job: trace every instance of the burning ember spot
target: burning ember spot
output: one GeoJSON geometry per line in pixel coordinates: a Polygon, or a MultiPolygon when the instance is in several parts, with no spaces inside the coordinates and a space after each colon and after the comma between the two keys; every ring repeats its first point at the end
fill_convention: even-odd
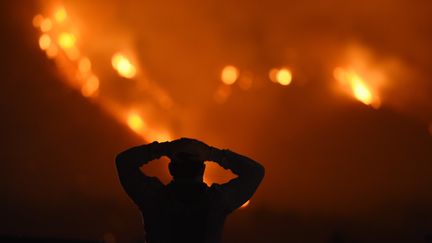
{"type": "Polygon", "coordinates": [[[84,57],[80,59],[78,66],[79,71],[84,74],[89,73],[91,70],[91,62],[88,57],[84,57]]]}
{"type": "Polygon", "coordinates": [[[85,80],[85,82],[82,87],[81,90],[82,95],[86,97],[91,97],[98,93],[97,92],[99,88],[99,79],[95,75],[91,75],[90,77],[85,80]]]}
{"type": "Polygon", "coordinates": [[[269,75],[270,80],[276,83],[278,83],[284,86],[285,86],[289,85],[292,81],[292,75],[291,71],[287,68],[275,69],[275,68],[270,70],[269,75]]]}
{"type": "Polygon", "coordinates": [[[237,80],[239,76],[239,70],[235,67],[231,65],[229,65],[224,67],[221,74],[221,78],[222,82],[228,85],[230,85],[234,84],[237,80]]]}
{"type": "Polygon", "coordinates": [[[58,54],[58,49],[56,45],[50,45],[50,46],[46,51],[46,53],[47,57],[52,59],[53,58],[57,56],[58,54]]]}
{"type": "Polygon", "coordinates": [[[51,30],[53,26],[53,24],[51,20],[51,19],[46,18],[48,19],[43,19],[40,24],[40,26],[39,26],[41,31],[43,32],[47,32],[51,30]]]}
{"type": "Polygon", "coordinates": [[[43,34],[39,39],[39,46],[42,50],[46,50],[50,47],[52,42],[51,37],[47,34],[43,34]]]}
{"type": "Polygon", "coordinates": [[[136,76],[136,69],[134,65],[131,62],[124,54],[120,53],[116,53],[112,58],[112,65],[113,67],[117,72],[120,76],[130,79],[136,76]]]}
{"type": "Polygon", "coordinates": [[[334,76],[337,81],[345,88],[349,91],[354,98],[366,105],[370,105],[375,108],[379,108],[380,104],[378,97],[374,95],[371,89],[360,75],[354,71],[345,69],[339,67],[334,70],[334,76]]]}
{"type": "Polygon", "coordinates": [[[58,8],[55,12],[54,15],[55,20],[59,23],[63,23],[66,19],[67,17],[67,13],[65,8],[63,7],[58,8]]]}
{"type": "Polygon", "coordinates": [[[66,32],[64,32],[60,34],[58,38],[58,43],[61,48],[66,49],[70,49],[74,47],[75,47],[76,42],[76,38],[73,34],[66,32]]]}
{"type": "Polygon", "coordinates": [[[290,84],[292,80],[292,76],[291,72],[287,69],[283,68],[277,72],[276,78],[279,84],[283,85],[285,86],[290,84]]]}
{"type": "Polygon", "coordinates": [[[127,123],[130,128],[131,129],[139,134],[143,131],[144,127],[144,123],[140,115],[135,112],[131,112],[128,116],[127,121],[127,123]]]}

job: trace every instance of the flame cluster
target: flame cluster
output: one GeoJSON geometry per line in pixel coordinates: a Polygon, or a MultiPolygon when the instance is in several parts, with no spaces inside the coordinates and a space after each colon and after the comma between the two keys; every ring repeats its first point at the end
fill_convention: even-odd
{"type": "Polygon", "coordinates": [[[377,95],[373,91],[363,78],[356,72],[352,70],[339,67],[334,70],[334,78],[339,82],[342,87],[346,89],[348,93],[349,93],[356,99],[366,105],[369,105],[375,108],[379,108],[380,104],[381,104],[379,99],[377,95]]]}
{"type": "Polygon", "coordinates": [[[77,71],[76,73],[69,72],[69,85],[80,90],[82,95],[86,97],[96,97],[98,93],[100,82],[98,76],[92,71],[91,62],[89,58],[82,54],[77,45],[77,34],[72,32],[70,23],[68,23],[68,13],[64,7],[59,7],[53,13],[52,17],[45,17],[40,14],[36,15],[33,19],[33,26],[39,29],[41,32],[39,39],[39,46],[46,54],[49,59],[57,59],[60,65],[65,64],[69,64],[76,67],[77,71]]]}
{"type": "MultiPolygon", "coordinates": [[[[337,67],[333,73],[333,77],[338,81],[339,85],[344,91],[355,99],[366,105],[376,108],[380,108],[381,102],[379,96],[372,88],[368,81],[357,72],[352,69],[337,67]]],[[[239,69],[232,65],[228,65],[223,68],[221,72],[221,80],[224,85],[221,85],[215,94],[215,100],[221,103],[226,100],[231,93],[231,90],[229,86],[233,85],[239,79],[240,75],[239,69]]],[[[291,69],[287,67],[280,68],[272,68],[269,72],[269,79],[273,82],[285,86],[292,84],[293,76],[291,69]]]]}
{"type": "Polygon", "coordinates": [[[281,85],[286,86],[292,83],[292,72],[287,68],[282,68],[278,69],[274,68],[275,69],[271,69],[269,73],[269,77],[272,82],[278,83],[281,85]]]}
{"type": "MultiPolygon", "coordinates": [[[[171,140],[171,134],[166,129],[153,127],[147,124],[142,114],[142,110],[135,107],[129,107],[117,104],[113,99],[101,92],[101,81],[93,69],[90,57],[85,55],[84,51],[80,46],[79,29],[74,25],[74,21],[64,6],[60,6],[46,16],[39,14],[33,18],[33,26],[40,30],[40,36],[38,41],[40,49],[46,52],[47,57],[55,61],[61,73],[65,75],[65,80],[69,86],[80,91],[83,96],[91,99],[99,104],[116,118],[122,122],[135,132],[148,141],[156,140],[161,141],[171,140]]],[[[128,79],[132,79],[137,77],[137,69],[131,58],[121,52],[117,52],[113,54],[111,62],[114,69],[121,77],[128,79]]],[[[150,86],[154,96],[163,107],[169,107],[172,103],[170,99],[163,90],[155,86],[150,86]]]]}
{"type": "Polygon", "coordinates": [[[119,75],[125,78],[134,78],[136,74],[136,69],[134,65],[131,62],[128,57],[121,53],[116,53],[112,58],[112,67],[116,70],[119,75]]]}
{"type": "MultiPolygon", "coordinates": [[[[252,74],[248,72],[241,73],[239,68],[238,68],[233,65],[228,65],[222,68],[220,76],[221,83],[217,89],[214,94],[214,100],[218,103],[222,103],[226,102],[230,95],[232,95],[232,88],[231,88],[234,84],[238,84],[241,89],[246,90],[250,89],[253,85],[253,81],[252,74]]],[[[269,77],[272,82],[279,84],[283,86],[287,86],[291,84],[293,78],[292,71],[288,67],[284,67],[279,69],[274,68],[269,71],[269,77]]]]}
{"type": "MultiPolygon", "coordinates": [[[[65,77],[66,84],[72,88],[79,90],[84,97],[88,98],[97,103],[115,118],[124,123],[127,127],[147,141],[162,141],[173,140],[169,127],[152,127],[151,123],[144,117],[146,110],[136,106],[127,106],[121,105],[108,95],[106,95],[100,90],[101,82],[93,69],[90,57],[85,55],[83,50],[80,46],[79,31],[78,33],[65,7],[57,7],[50,15],[46,16],[39,14],[33,18],[33,26],[41,31],[38,42],[40,49],[45,52],[48,58],[54,60],[57,65],[59,70],[65,77]]],[[[119,51],[113,54],[111,60],[112,67],[120,77],[129,80],[141,81],[146,84],[146,92],[150,92],[150,96],[154,97],[155,102],[164,109],[169,109],[173,105],[171,99],[161,88],[147,80],[139,80],[144,78],[138,75],[137,67],[131,56],[119,51]]],[[[235,67],[231,66],[225,70],[222,76],[227,85],[233,84],[238,78],[239,73],[235,67]]],[[[206,183],[211,184],[212,180],[206,177],[206,183]]],[[[244,207],[249,204],[249,201],[242,206],[244,207]]]]}

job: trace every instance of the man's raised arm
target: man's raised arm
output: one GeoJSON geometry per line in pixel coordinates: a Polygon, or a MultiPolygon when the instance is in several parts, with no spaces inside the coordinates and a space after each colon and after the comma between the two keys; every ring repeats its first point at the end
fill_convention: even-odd
{"type": "Polygon", "coordinates": [[[230,169],[233,173],[237,175],[238,177],[231,180],[227,183],[221,185],[221,190],[225,196],[225,201],[228,211],[234,210],[244,204],[248,200],[250,199],[256,190],[263,178],[265,173],[264,167],[257,162],[247,157],[228,150],[222,150],[212,147],[211,147],[209,155],[211,161],[214,161],[226,169],[230,169]]]}
{"type": "Polygon", "coordinates": [[[140,169],[142,165],[147,163],[152,160],[159,158],[164,155],[167,155],[168,151],[169,142],[158,143],[157,141],[149,144],[133,147],[124,151],[117,155],[116,162],[117,169],[120,181],[124,189],[131,199],[138,205],[145,203],[145,199],[148,200],[157,189],[162,187],[164,185],[156,178],[145,175],[140,169]]]}

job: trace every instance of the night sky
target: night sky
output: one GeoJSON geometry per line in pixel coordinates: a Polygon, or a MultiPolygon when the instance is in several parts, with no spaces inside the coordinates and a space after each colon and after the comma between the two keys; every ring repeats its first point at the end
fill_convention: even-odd
{"type": "MultiPolygon", "coordinates": [[[[138,1],[50,1],[1,2],[1,45],[0,132],[1,136],[0,207],[1,222],[0,235],[98,240],[139,243],[144,238],[139,212],[120,187],[114,164],[115,155],[128,147],[149,142],[145,133],[133,132],[118,114],[128,107],[136,107],[151,127],[168,129],[172,138],[193,137],[220,148],[227,148],[255,159],[265,166],[267,175],[248,206],[233,213],[227,220],[224,240],[231,242],[432,242],[432,84],[431,79],[432,1],[358,1],[327,0],[319,1],[176,1],[160,2],[138,1]],[[100,80],[99,97],[89,99],[67,83],[70,67],[48,58],[38,45],[40,31],[32,26],[32,19],[37,13],[46,14],[63,2],[80,33],[77,45],[92,59],[92,68],[100,80]],[[383,82],[375,86],[381,105],[376,108],[364,104],[340,89],[333,75],[335,67],[351,65],[384,74],[383,82]],[[119,77],[111,65],[111,57],[115,51],[133,52],[140,74],[134,81],[119,77]],[[214,99],[215,93],[221,87],[220,72],[228,64],[240,69],[240,80],[229,88],[230,94],[222,103],[214,99]],[[285,86],[269,81],[269,69],[288,66],[293,74],[292,84],[285,86]],[[159,104],[162,93],[173,101],[169,108],[159,104]],[[241,83],[246,78],[252,80],[250,87],[242,87],[241,83]]],[[[152,162],[146,170],[168,182],[166,160],[152,162]]],[[[233,175],[214,168],[209,174],[213,181],[222,182],[233,175]]]]}

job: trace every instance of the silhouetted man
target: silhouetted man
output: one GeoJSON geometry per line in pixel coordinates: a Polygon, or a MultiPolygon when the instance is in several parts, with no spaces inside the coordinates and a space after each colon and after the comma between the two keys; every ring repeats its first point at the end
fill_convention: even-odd
{"type": "Polygon", "coordinates": [[[197,140],[184,138],[168,142],[156,142],[131,148],[119,154],[116,159],[116,163],[121,184],[126,192],[139,208],[143,216],[147,242],[151,243],[186,242],[198,242],[213,243],[220,242],[224,223],[226,216],[246,202],[253,195],[264,176],[264,168],[256,162],[246,157],[225,149],[221,150],[207,145],[197,140]],[[162,184],[157,178],[145,175],[139,168],[150,161],[162,156],[168,156],[171,160],[169,164],[169,171],[174,179],[167,185],[162,184]],[[210,187],[203,183],[203,176],[205,168],[204,161],[212,161],[217,163],[225,169],[230,169],[237,177],[222,185],[214,184],[210,187]]]}

